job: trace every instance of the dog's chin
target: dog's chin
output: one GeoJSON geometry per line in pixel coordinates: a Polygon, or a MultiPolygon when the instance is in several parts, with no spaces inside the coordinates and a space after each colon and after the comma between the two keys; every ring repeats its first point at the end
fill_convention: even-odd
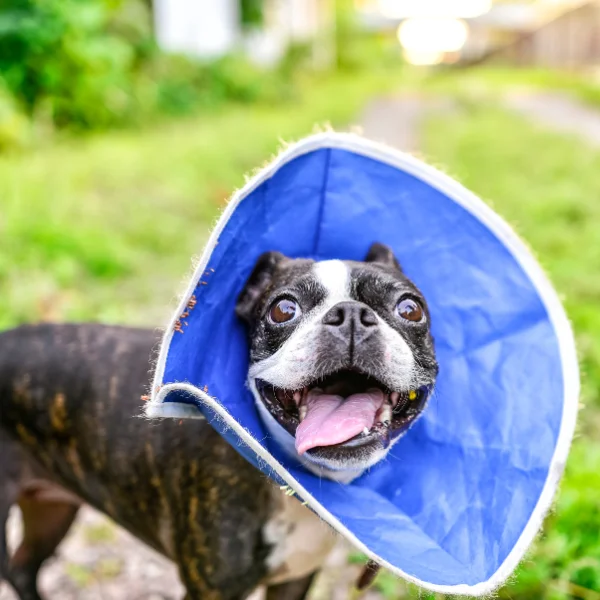
{"type": "Polygon", "coordinates": [[[311,382],[299,389],[292,390],[277,387],[262,379],[255,379],[249,382],[260,414],[271,436],[289,455],[298,460],[310,471],[320,476],[343,482],[349,482],[383,459],[393,443],[403,435],[423,411],[431,391],[431,386],[422,386],[416,389],[391,390],[377,378],[356,370],[341,370],[311,382]],[[333,395],[347,399],[351,397],[360,399],[362,394],[375,392],[377,398],[383,398],[381,405],[377,410],[371,426],[363,429],[358,433],[336,443],[310,444],[310,448],[298,450],[297,431],[307,414],[306,403],[310,393],[315,394],[315,389],[327,399],[333,395]]]}

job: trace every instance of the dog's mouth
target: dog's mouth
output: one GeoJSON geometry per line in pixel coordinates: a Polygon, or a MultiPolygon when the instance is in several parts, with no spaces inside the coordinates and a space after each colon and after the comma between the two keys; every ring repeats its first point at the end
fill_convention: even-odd
{"type": "Polygon", "coordinates": [[[265,381],[256,378],[257,388],[267,408],[274,417],[295,439],[296,449],[299,455],[325,447],[354,447],[377,441],[386,446],[395,437],[407,429],[422,411],[431,390],[430,386],[403,390],[391,390],[384,384],[373,377],[355,370],[341,370],[319,379],[300,389],[285,389],[276,387],[265,381]]]}

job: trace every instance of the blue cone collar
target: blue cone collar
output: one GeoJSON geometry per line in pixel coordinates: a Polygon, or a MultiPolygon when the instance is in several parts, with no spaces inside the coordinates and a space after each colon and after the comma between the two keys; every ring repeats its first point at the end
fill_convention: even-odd
{"type": "Polygon", "coordinates": [[[535,535],[550,504],[564,466],[575,425],[579,388],[578,368],[571,329],[555,291],[526,247],[498,215],[454,180],[409,156],[349,134],[323,133],[289,147],[232,198],[216,227],[162,342],[148,417],[204,417],[248,460],[279,483],[288,484],[319,515],[365,554],[396,574],[423,587],[443,593],[481,595],[491,592],[511,574],[535,535]],[[234,314],[235,301],[260,254],[275,249],[291,257],[362,260],[375,240],[391,247],[408,275],[423,292],[429,304],[440,372],[435,392],[423,416],[392,449],[387,459],[347,486],[313,476],[288,457],[267,436],[247,387],[248,351],[245,330],[234,314]]]}

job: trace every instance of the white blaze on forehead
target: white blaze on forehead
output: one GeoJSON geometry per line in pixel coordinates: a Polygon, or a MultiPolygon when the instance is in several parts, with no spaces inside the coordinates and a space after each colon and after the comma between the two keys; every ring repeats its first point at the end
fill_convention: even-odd
{"type": "Polygon", "coordinates": [[[349,298],[350,288],[350,269],[345,263],[339,260],[327,260],[329,261],[317,262],[313,267],[313,271],[318,281],[327,291],[327,296],[324,302],[329,305],[332,302],[338,302],[349,298]]]}

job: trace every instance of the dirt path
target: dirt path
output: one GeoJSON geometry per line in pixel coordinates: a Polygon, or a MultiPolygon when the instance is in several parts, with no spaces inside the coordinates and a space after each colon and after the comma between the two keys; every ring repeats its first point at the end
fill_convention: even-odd
{"type": "Polygon", "coordinates": [[[423,100],[417,96],[401,96],[378,99],[369,104],[363,114],[361,125],[364,135],[373,140],[383,142],[406,152],[416,152],[419,148],[419,128],[423,117],[424,109],[423,100]]]}
{"type": "MultiPolygon", "coordinates": [[[[69,534],[58,550],[57,556],[42,569],[40,579],[40,589],[48,600],[179,600],[183,595],[183,589],[179,581],[174,565],[134,538],[103,515],[86,506],[81,511],[69,534]]],[[[20,537],[20,520],[16,511],[11,519],[10,538],[13,546],[20,537]]],[[[16,595],[5,585],[0,592],[0,600],[17,600],[16,595]]]]}
{"type": "Polygon", "coordinates": [[[591,145],[595,147],[600,147],[600,111],[586,105],[572,97],[560,92],[513,92],[506,97],[506,105],[511,109],[521,113],[532,121],[550,129],[563,133],[576,135],[581,137],[591,145]]]}
{"type": "MultiPolygon", "coordinates": [[[[88,507],[84,507],[67,537],[58,549],[56,557],[47,563],[41,573],[40,588],[48,600],[178,600],[184,596],[174,565],[141,543],[104,516],[88,507]]],[[[413,152],[418,150],[418,129],[423,113],[423,103],[416,97],[399,97],[375,100],[366,108],[360,121],[363,133],[370,138],[387,143],[405,151],[413,152]]],[[[350,591],[360,571],[360,566],[347,564],[348,546],[341,542],[332,554],[323,572],[314,586],[310,600],[348,600],[350,591]]],[[[9,523],[9,535],[13,548],[20,536],[20,517],[15,509],[9,523]]],[[[16,595],[5,585],[0,584],[0,600],[17,600],[16,595]]],[[[370,590],[361,600],[382,600],[382,596],[370,590]]]]}

